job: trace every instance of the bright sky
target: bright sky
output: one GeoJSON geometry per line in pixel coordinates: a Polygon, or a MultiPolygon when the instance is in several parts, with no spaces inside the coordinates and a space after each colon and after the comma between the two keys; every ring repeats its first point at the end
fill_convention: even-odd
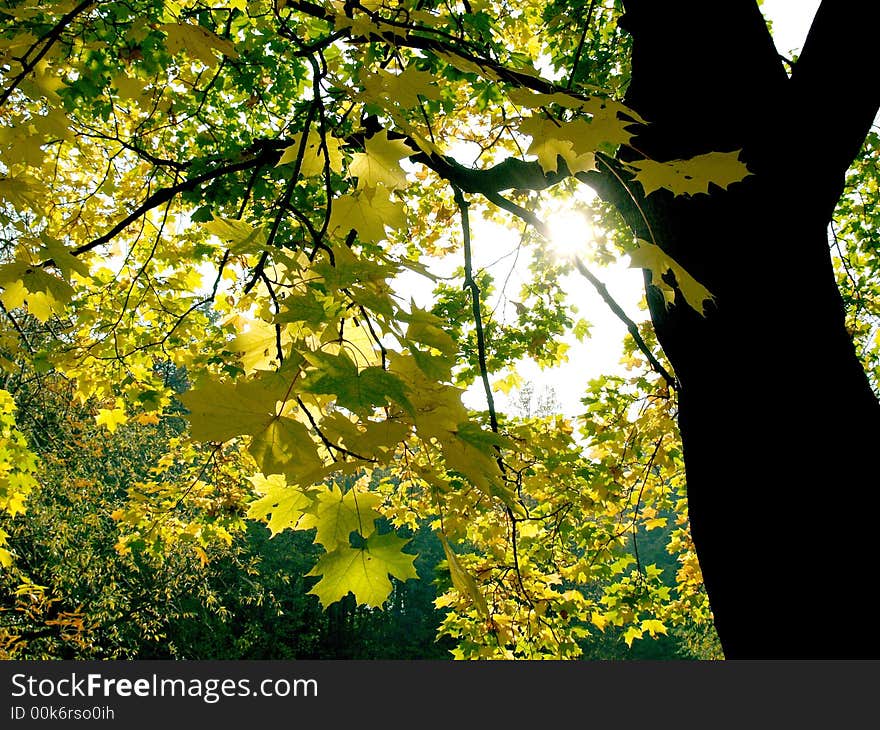
{"type": "MultiPolygon", "coordinates": [[[[564,283],[570,301],[578,310],[578,316],[587,319],[592,325],[590,338],[579,344],[573,337],[566,339],[570,346],[568,362],[556,368],[541,370],[532,360],[519,363],[518,370],[523,379],[534,383],[536,393],[549,385],[554,391],[563,413],[572,416],[582,412],[581,397],[590,378],[621,371],[622,344],[626,333],[625,326],[614,316],[589,283],[578,274],[571,274],[564,283]]],[[[506,295],[513,300],[517,300],[521,282],[520,274],[527,262],[526,255],[515,256],[519,235],[503,227],[477,219],[471,221],[475,270],[490,265],[498,289],[507,280],[506,295]]],[[[766,18],[772,22],[772,31],[779,52],[789,57],[800,50],[820,0],[764,0],[762,10],[766,18]]],[[[640,323],[648,318],[647,312],[638,306],[643,297],[642,271],[628,268],[628,260],[624,259],[609,267],[589,266],[632,320],[640,323]]],[[[578,225],[577,218],[558,213],[545,220],[549,224],[561,220],[554,243],[561,248],[583,249],[584,258],[588,259],[589,238],[586,225],[578,225]]],[[[400,294],[413,297],[421,307],[429,303],[430,288],[422,278],[403,276],[400,294]]],[[[465,396],[466,405],[483,410],[486,406],[482,388],[478,382],[465,396]]],[[[507,401],[503,395],[495,392],[496,404],[502,411],[507,401]]],[[[490,307],[503,306],[503,301],[495,300],[488,303],[490,307]]],[[[446,273],[462,262],[456,261],[451,263],[446,273]]],[[[584,195],[592,193],[584,187],[584,195]]]]}
{"type": "Polygon", "coordinates": [[[765,17],[772,22],[772,32],[778,51],[787,57],[799,53],[807,34],[813,18],[820,4],[820,0],[764,0],[762,8],[765,17]]]}

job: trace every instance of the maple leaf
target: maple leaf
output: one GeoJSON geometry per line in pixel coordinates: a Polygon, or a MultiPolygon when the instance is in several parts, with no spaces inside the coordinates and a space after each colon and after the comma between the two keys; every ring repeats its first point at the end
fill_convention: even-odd
{"type": "Polygon", "coordinates": [[[248,449],[263,474],[286,474],[293,484],[308,482],[314,474],[322,469],[324,464],[316,449],[316,445],[305,425],[297,420],[282,416],[271,418],[262,430],[253,435],[248,449]]]}
{"type": "Polygon", "coordinates": [[[201,441],[213,441],[222,442],[239,435],[254,435],[264,430],[273,419],[277,418],[277,404],[289,398],[290,383],[281,377],[273,375],[235,383],[226,383],[208,379],[197,387],[178,396],[189,412],[186,419],[190,422],[192,438],[201,441]]]}
{"type": "MultiPolygon", "coordinates": [[[[329,167],[333,172],[341,173],[343,169],[343,156],[341,149],[344,142],[327,133],[322,140],[320,136],[310,131],[308,135],[300,167],[300,174],[305,177],[324,175],[325,163],[325,157],[324,146],[326,146],[326,157],[329,162],[329,167]]],[[[286,147],[279,161],[276,166],[293,163],[298,159],[303,133],[297,133],[292,138],[291,144],[286,147]]]]}
{"type": "Polygon", "coordinates": [[[465,58],[451,51],[443,50],[437,50],[434,53],[448,63],[464,73],[469,73],[481,76],[492,81],[500,81],[501,77],[499,73],[489,65],[483,66],[475,62],[465,58]]]}
{"type": "Polygon", "coordinates": [[[63,80],[52,71],[49,63],[46,59],[42,59],[35,66],[31,75],[21,83],[20,88],[26,92],[32,98],[44,97],[54,104],[62,103],[57,91],[65,87],[63,80]]]}
{"type": "Polygon", "coordinates": [[[390,140],[386,129],[365,140],[365,153],[355,153],[349,166],[350,175],[358,178],[357,189],[378,187],[380,184],[389,190],[407,186],[406,174],[400,166],[398,161],[414,154],[414,151],[401,139],[390,140]]]}
{"type": "Polygon", "coordinates": [[[339,545],[349,545],[349,535],[355,530],[364,537],[369,537],[375,530],[374,521],[381,518],[381,514],[375,509],[381,501],[378,495],[367,492],[361,492],[353,489],[343,493],[336,484],[332,484],[317,494],[317,500],[301,522],[302,529],[316,528],[315,542],[324,546],[326,550],[331,551],[339,545]]]}
{"type": "Polygon", "coordinates": [[[117,402],[117,407],[112,409],[100,409],[95,418],[96,424],[106,426],[111,433],[115,431],[119,425],[127,422],[128,418],[126,415],[124,406],[117,402]]]}
{"type": "Polygon", "coordinates": [[[283,300],[281,312],[276,316],[276,322],[304,322],[312,327],[317,328],[327,320],[327,311],[324,304],[315,292],[310,291],[304,294],[291,294],[283,300]]]}
{"type": "Polygon", "coordinates": [[[676,285],[689,305],[699,313],[703,314],[705,301],[714,301],[714,297],[708,289],[697,281],[665,252],[657,246],[646,241],[639,239],[639,247],[629,253],[631,262],[629,267],[647,269],[652,272],[652,284],[667,292],[672,293],[674,288],[662,277],[669,272],[674,273],[676,285]]]}
{"type": "Polygon", "coordinates": [[[520,131],[532,137],[532,142],[528,149],[528,153],[536,155],[539,163],[545,172],[558,172],[558,157],[564,160],[571,174],[596,168],[594,152],[598,145],[582,132],[587,125],[582,119],[571,122],[560,122],[540,116],[532,116],[522,120],[519,126],[520,131]]]}
{"type": "Polygon", "coordinates": [[[272,474],[267,477],[260,474],[249,477],[257,493],[263,495],[249,504],[247,517],[265,521],[273,537],[284,530],[296,528],[306,510],[312,504],[312,497],[308,492],[287,484],[284,476],[280,474],[272,474]]]}
{"type": "Polygon", "coordinates": [[[322,431],[334,434],[334,438],[351,451],[369,458],[379,458],[393,451],[410,434],[411,426],[407,423],[387,418],[380,421],[371,421],[361,422],[345,415],[340,411],[336,411],[320,422],[322,431]]]}
{"type": "Polygon", "coordinates": [[[368,75],[363,81],[364,95],[367,100],[396,102],[405,108],[411,108],[419,105],[419,97],[435,100],[440,99],[440,92],[434,81],[434,75],[428,72],[418,70],[411,66],[398,74],[393,74],[383,69],[379,69],[377,73],[368,75]]]}
{"type": "Polygon", "coordinates": [[[38,180],[26,174],[9,174],[0,176],[0,200],[5,200],[20,208],[27,208],[37,211],[40,207],[38,194],[40,190],[38,180]]]}
{"type": "Polygon", "coordinates": [[[411,301],[411,312],[407,315],[402,315],[401,320],[408,323],[406,335],[407,339],[416,342],[427,345],[447,355],[455,355],[458,351],[458,344],[442,327],[442,319],[416,306],[414,301],[411,301]]]}
{"type": "Polygon", "coordinates": [[[643,630],[635,626],[631,626],[624,632],[623,637],[628,647],[631,647],[634,639],[641,639],[643,636],[643,630]]]}
{"type": "Polygon", "coordinates": [[[607,119],[606,124],[612,123],[620,128],[617,134],[625,134],[631,137],[624,129],[634,122],[642,124],[648,123],[639,114],[629,107],[615,100],[599,96],[594,96],[587,99],[581,98],[573,93],[555,92],[550,94],[532,91],[525,88],[516,88],[508,91],[508,97],[515,104],[533,109],[542,108],[552,104],[557,104],[568,109],[579,112],[586,112],[592,115],[594,121],[598,119],[607,119]],[[632,121],[620,120],[619,115],[623,116],[632,121]]]}
{"type": "Polygon", "coordinates": [[[651,636],[654,637],[658,634],[668,634],[666,626],[661,621],[654,619],[647,619],[642,621],[640,627],[642,631],[648,631],[651,636]]]}
{"type": "Polygon", "coordinates": [[[646,159],[628,163],[636,172],[634,179],[642,185],[646,195],[662,188],[670,190],[676,195],[686,195],[707,194],[710,182],[724,189],[752,174],[744,163],[739,160],[740,150],[730,152],[711,152],[690,158],[661,162],[646,159]]]}
{"type": "Polygon", "coordinates": [[[149,83],[122,73],[121,73],[114,76],[111,81],[112,86],[117,89],[118,94],[120,98],[135,101],[139,100],[144,96],[144,92],[149,83]]]}
{"type": "Polygon", "coordinates": [[[406,385],[396,376],[380,367],[372,366],[359,371],[354,362],[343,352],[336,355],[317,351],[306,356],[317,367],[305,380],[303,388],[308,393],[335,395],[337,404],[351,411],[366,416],[372,415],[375,408],[393,401],[409,412],[413,413],[413,407],[406,394],[406,385]]]}
{"type": "Polygon", "coordinates": [[[23,124],[18,127],[10,127],[0,128],[0,143],[5,147],[4,158],[12,162],[18,162],[27,167],[40,167],[46,154],[42,147],[46,142],[45,136],[36,133],[36,128],[34,124],[23,124]]]}
{"type": "Polygon", "coordinates": [[[382,606],[390,594],[392,587],[389,575],[403,581],[418,577],[413,564],[416,556],[403,553],[401,548],[408,542],[392,533],[380,534],[374,533],[366,542],[363,548],[353,548],[347,545],[341,545],[321,557],[315,566],[307,575],[322,577],[309,593],[317,596],[325,608],[351,592],[359,604],[375,607],[382,606]]]}
{"type": "Polygon", "coordinates": [[[37,266],[25,261],[18,261],[0,266],[0,284],[4,285],[19,281],[27,291],[32,293],[41,292],[50,296],[57,302],[64,303],[70,300],[74,292],[73,288],[68,283],[37,266]]]}
{"type": "Polygon", "coordinates": [[[481,615],[488,616],[489,612],[487,604],[474,579],[462,566],[457,556],[452,550],[445,535],[441,533],[439,536],[446,556],[452,582],[458,592],[471,600],[481,615]]]}
{"type": "MultiPolygon", "coordinates": [[[[261,320],[255,319],[248,322],[248,327],[247,331],[239,333],[229,346],[230,351],[240,353],[242,365],[247,373],[268,369],[278,361],[278,345],[279,337],[275,324],[265,322],[261,320]]],[[[290,337],[282,326],[280,338],[282,347],[290,341],[290,337]]]]}
{"type": "Polygon", "coordinates": [[[202,228],[209,233],[216,236],[228,244],[232,254],[242,254],[258,252],[262,251],[265,247],[267,239],[267,232],[263,226],[254,226],[247,222],[241,220],[218,217],[203,224],[202,228]]]}
{"type": "Polygon", "coordinates": [[[29,293],[26,299],[26,306],[29,313],[38,319],[41,323],[45,323],[55,314],[62,314],[64,311],[64,305],[48,293],[39,291],[29,293]]]}
{"type": "Polygon", "coordinates": [[[72,271],[83,277],[89,277],[89,268],[83,261],[71,254],[71,249],[69,249],[61,242],[43,233],[41,237],[43,244],[39,255],[45,260],[52,260],[63,276],[69,278],[72,271]]]}
{"type": "Polygon", "coordinates": [[[341,196],[334,200],[329,227],[329,231],[343,238],[352,229],[356,230],[360,239],[366,242],[379,243],[387,237],[385,228],[402,229],[407,223],[404,203],[391,200],[388,188],[380,184],[373,190],[359,190],[351,194],[341,196]]]}
{"type": "Polygon", "coordinates": [[[232,59],[238,58],[238,54],[233,44],[229,41],[221,38],[211,31],[201,26],[188,23],[167,23],[157,26],[167,34],[166,46],[170,54],[175,55],[185,51],[188,55],[201,61],[207,66],[212,67],[216,65],[218,61],[215,51],[232,59]]]}

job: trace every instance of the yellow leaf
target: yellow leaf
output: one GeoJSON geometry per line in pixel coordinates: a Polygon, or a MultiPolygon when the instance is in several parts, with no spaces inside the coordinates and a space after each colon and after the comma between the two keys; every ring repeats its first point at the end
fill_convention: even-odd
{"type": "Polygon", "coordinates": [[[378,243],[387,237],[385,228],[401,229],[407,224],[404,203],[391,200],[388,188],[380,184],[372,190],[359,190],[349,195],[344,195],[334,200],[329,227],[331,233],[343,238],[352,229],[356,230],[360,239],[366,242],[378,243]]]}
{"type": "Polygon", "coordinates": [[[598,146],[598,141],[594,144],[583,132],[588,125],[583,119],[572,122],[561,122],[538,116],[533,116],[522,120],[519,126],[520,131],[531,136],[533,140],[528,149],[528,153],[536,155],[544,172],[558,172],[558,156],[563,158],[571,174],[596,168],[594,153],[598,146]]]}
{"type": "Polygon", "coordinates": [[[296,528],[306,509],[312,502],[312,498],[308,492],[287,484],[284,475],[274,474],[267,477],[259,474],[251,477],[250,480],[258,494],[262,495],[249,505],[247,516],[252,519],[257,519],[265,521],[273,537],[284,530],[296,528]]]}
{"type": "Polygon", "coordinates": [[[646,159],[629,163],[630,167],[636,170],[635,178],[643,187],[646,195],[661,188],[668,189],[676,195],[684,195],[707,194],[710,182],[726,190],[732,183],[740,181],[751,174],[746,165],[739,160],[740,150],[730,152],[712,152],[691,158],[660,162],[646,159]]]}
{"type": "Polygon", "coordinates": [[[167,34],[166,47],[173,56],[185,51],[190,56],[199,60],[208,66],[215,66],[218,60],[215,51],[233,59],[238,58],[238,54],[231,42],[221,38],[206,28],[201,26],[188,23],[165,23],[158,27],[167,34]]]}
{"type": "Polygon", "coordinates": [[[6,200],[14,206],[21,208],[28,208],[39,212],[40,204],[38,196],[39,186],[37,179],[25,174],[0,175],[0,200],[6,200]]]}
{"type": "MultiPolygon", "coordinates": [[[[343,156],[341,149],[343,142],[327,133],[322,141],[319,135],[310,132],[308,136],[303,154],[300,170],[300,174],[305,177],[324,175],[325,163],[325,156],[329,163],[330,170],[341,174],[343,167],[343,156]]],[[[291,144],[286,148],[276,166],[294,163],[298,157],[302,139],[302,132],[293,136],[291,144]]]]}
{"type": "Polygon", "coordinates": [[[55,314],[61,314],[64,310],[64,305],[56,300],[52,295],[45,292],[33,292],[28,294],[26,301],[26,305],[28,312],[38,319],[43,324],[55,314]]]}
{"type": "Polygon", "coordinates": [[[392,576],[402,581],[418,577],[412,561],[418,556],[403,553],[402,548],[407,541],[391,533],[379,534],[374,532],[365,543],[364,548],[353,548],[348,545],[339,545],[333,550],[323,555],[307,576],[321,576],[321,580],[308,592],[318,596],[324,608],[351,592],[359,604],[378,607],[384,603],[393,588],[387,576],[392,576]]]}
{"type": "Polygon", "coordinates": [[[21,280],[14,280],[5,284],[3,292],[0,296],[0,300],[6,308],[11,310],[20,307],[24,304],[28,291],[21,280]]]}
{"type": "Polygon", "coordinates": [[[231,253],[239,254],[259,252],[266,246],[267,234],[263,227],[256,227],[242,220],[218,217],[206,223],[201,227],[209,233],[218,237],[229,245],[231,253]]]}
{"type": "Polygon", "coordinates": [[[116,408],[110,409],[100,409],[95,418],[97,424],[106,426],[111,433],[115,431],[120,424],[126,423],[128,419],[125,413],[125,409],[122,405],[118,404],[116,408]]]}
{"type": "Polygon", "coordinates": [[[369,100],[381,102],[395,102],[406,108],[411,108],[419,105],[419,97],[436,100],[440,98],[440,91],[434,82],[433,74],[418,70],[411,66],[398,74],[393,74],[383,69],[379,69],[377,73],[368,75],[363,81],[365,92],[365,97],[369,100]]]}
{"type": "Polygon", "coordinates": [[[201,441],[226,441],[237,435],[255,435],[264,430],[273,419],[278,417],[278,403],[289,397],[290,383],[281,376],[267,375],[253,380],[241,380],[235,383],[226,383],[208,380],[180,396],[180,400],[190,412],[187,417],[191,424],[192,438],[201,441]]]}
{"type": "Polygon", "coordinates": [[[648,631],[651,636],[654,637],[658,634],[667,634],[667,630],[665,626],[661,621],[654,619],[647,619],[642,621],[641,626],[641,631],[648,631]]]}
{"type": "MultiPolygon", "coordinates": [[[[671,271],[675,277],[676,286],[681,292],[688,304],[699,313],[703,314],[705,301],[714,301],[714,297],[708,289],[697,281],[665,252],[657,246],[646,241],[639,239],[639,247],[629,253],[631,261],[630,267],[647,269],[652,272],[652,284],[667,292],[673,292],[673,287],[661,278],[666,274],[671,271]]],[[[666,298],[667,304],[671,303],[672,299],[666,298]]]]}
{"type": "Polygon", "coordinates": [[[340,488],[334,483],[317,493],[317,501],[301,520],[302,529],[316,528],[315,542],[322,544],[329,553],[339,545],[349,545],[349,534],[356,530],[362,537],[368,538],[375,530],[375,521],[383,516],[375,509],[381,501],[378,495],[353,489],[343,494],[340,488]]]}
{"type": "Polygon", "coordinates": [[[364,153],[357,153],[353,155],[349,168],[350,175],[358,178],[357,189],[378,187],[380,184],[389,190],[407,186],[406,175],[398,161],[416,153],[401,139],[390,140],[385,129],[366,140],[364,153]]]}
{"type": "Polygon", "coordinates": [[[435,51],[435,54],[451,65],[463,72],[476,74],[492,81],[499,81],[501,78],[497,71],[487,65],[485,67],[460,56],[450,51],[435,51]]]}
{"type": "MultiPolygon", "coordinates": [[[[230,345],[230,350],[240,353],[243,367],[248,374],[258,370],[268,370],[278,359],[278,334],[276,330],[276,325],[257,320],[253,320],[248,323],[248,329],[240,333],[230,345]]],[[[281,335],[280,340],[283,347],[290,339],[285,327],[281,324],[281,335]]]]}
{"type": "Polygon", "coordinates": [[[121,99],[134,100],[138,100],[144,95],[144,91],[148,84],[148,82],[138,79],[130,77],[123,73],[119,73],[111,81],[112,86],[117,89],[118,95],[121,99]]]}
{"type": "Polygon", "coordinates": [[[489,613],[487,604],[474,579],[461,564],[458,558],[449,545],[445,535],[441,533],[439,535],[447,560],[453,585],[460,594],[470,599],[481,615],[488,617],[489,613]]]}
{"type": "Polygon", "coordinates": [[[643,636],[643,632],[639,627],[631,626],[624,632],[623,637],[628,647],[631,647],[632,643],[634,639],[641,639],[643,636]]]}

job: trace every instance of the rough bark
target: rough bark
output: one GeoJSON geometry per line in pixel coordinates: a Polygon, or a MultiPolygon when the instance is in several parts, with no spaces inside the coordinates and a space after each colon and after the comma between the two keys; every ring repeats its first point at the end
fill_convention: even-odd
{"type": "Polygon", "coordinates": [[[880,657],[880,637],[868,627],[874,560],[870,498],[878,484],[875,451],[880,445],[880,406],[870,388],[845,327],[843,306],[833,276],[825,229],[842,190],[844,173],[865,137],[880,100],[880,85],[871,79],[870,32],[880,21],[878,4],[823,3],[800,60],[788,78],[754,0],[727,0],[723,2],[627,0],[622,26],[633,36],[633,72],[627,102],[654,124],[634,145],[656,159],[674,159],[710,151],[740,149],[754,175],[726,190],[684,199],[656,191],[635,208],[627,210],[631,225],[644,229],[648,223],[659,244],[716,295],[716,303],[703,318],[680,302],[668,309],[649,286],[649,303],[659,339],[680,381],[680,422],[686,466],[692,531],[726,657],[880,657]]]}

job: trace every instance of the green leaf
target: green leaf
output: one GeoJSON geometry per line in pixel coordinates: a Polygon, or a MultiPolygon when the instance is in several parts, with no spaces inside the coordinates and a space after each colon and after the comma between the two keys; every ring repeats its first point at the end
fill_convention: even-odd
{"type": "Polygon", "coordinates": [[[328,318],[324,304],[311,291],[305,294],[292,294],[283,300],[281,312],[276,317],[277,322],[304,322],[315,329],[326,322],[328,318]]]}
{"type": "Polygon", "coordinates": [[[343,493],[335,483],[317,493],[317,501],[301,522],[303,529],[317,528],[315,541],[331,551],[339,545],[349,545],[349,534],[356,531],[364,537],[369,537],[375,530],[374,521],[381,518],[381,514],[375,509],[381,501],[378,495],[367,492],[361,492],[353,489],[343,493]]]}
{"type": "Polygon", "coordinates": [[[182,394],[178,397],[189,411],[187,418],[191,425],[191,433],[194,439],[202,441],[224,441],[239,435],[255,435],[266,429],[271,421],[278,417],[278,402],[284,402],[289,397],[290,383],[284,378],[274,375],[269,375],[260,378],[232,383],[207,380],[194,389],[182,394]]]}
{"type": "Polygon", "coordinates": [[[359,604],[375,607],[381,607],[390,595],[392,587],[389,575],[404,581],[417,576],[413,563],[416,556],[403,553],[401,548],[408,542],[392,533],[381,534],[374,533],[360,550],[343,544],[321,557],[308,576],[321,576],[321,580],[308,592],[317,596],[325,608],[351,592],[359,604]]]}
{"type": "Polygon", "coordinates": [[[300,422],[286,417],[278,417],[270,420],[266,427],[253,436],[248,450],[254,458],[263,474],[285,474],[295,483],[301,483],[311,474],[323,467],[324,463],[317,453],[317,445],[312,439],[306,426],[300,422]]]}
{"type": "Polygon", "coordinates": [[[324,353],[314,353],[308,356],[318,367],[315,371],[311,372],[303,385],[304,391],[316,394],[334,395],[339,406],[364,416],[372,415],[376,408],[392,402],[396,403],[409,413],[413,413],[413,407],[407,396],[405,385],[397,376],[376,366],[368,367],[358,372],[357,367],[345,353],[335,355],[324,353]]]}
{"type": "Polygon", "coordinates": [[[311,505],[312,499],[308,492],[287,484],[284,476],[280,474],[273,474],[266,477],[257,474],[250,478],[256,490],[262,496],[250,503],[247,514],[248,518],[266,521],[273,536],[286,529],[295,529],[304,514],[304,510],[311,505]]]}
{"type": "Polygon", "coordinates": [[[466,571],[449,545],[445,535],[441,533],[439,537],[445,553],[450,572],[450,576],[454,586],[459,593],[471,600],[481,615],[488,617],[489,613],[488,606],[473,577],[466,571]]]}

